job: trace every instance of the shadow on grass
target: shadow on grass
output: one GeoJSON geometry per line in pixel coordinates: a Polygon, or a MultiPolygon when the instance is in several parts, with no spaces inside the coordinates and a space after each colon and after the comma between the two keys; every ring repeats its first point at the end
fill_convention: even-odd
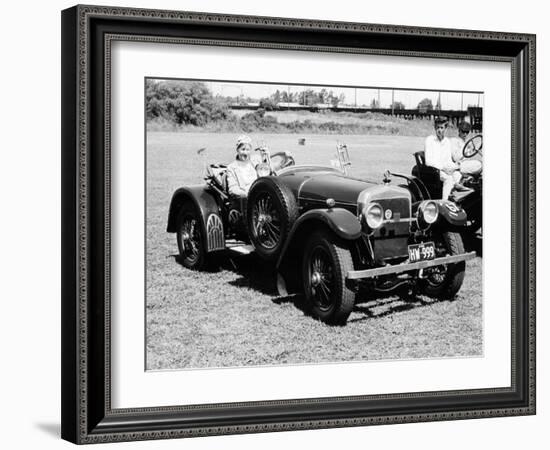
{"type": "Polygon", "coordinates": [[[229,282],[230,285],[237,287],[246,287],[257,291],[265,295],[273,297],[277,295],[276,280],[276,271],[274,265],[260,259],[255,253],[241,256],[226,255],[218,260],[219,268],[233,272],[240,277],[229,282]]]}
{"type": "Polygon", "coordinates": [[[357,322],[385,317],[393,314],[431,305],[434,302],[426,301],[417,295],[410,295],[406,293],[402,293],[399,295],[381,295],[356,302],[353,312],[362,314],[362,317],[352,318],[347,322],[357,322]]]}
{"type": "MultiPolygon", "coordinates": [[[[221,270],[217,263],[217,257],[216,260],[210,261],[208,263],[205,267],[200,270],[201,272],[210,273],[215,273],[220,271],[221,270]]],[[[173,255],[169,255],[169,257],[173,258],[176,262],[187,270],[192,270],[185,267],[179,254],[171,254],[173,255]]]]}
{"type": "MultiPolygon", "coordinates": [[[[200,270],[202,272],[214,274],[224,271],[229,271],[236,274],[240,277],[227,283],[236,287],[244,287],[253,289],[263,294],[271,296],[277,296],[275,273],[276,273],[275,266],[262,260],[254,253],[247,255],[236,256],[221,252],[209,261],[206,267],[200,270]]],[[[185,267],[179,254],[170,255],[180,266],[185,267]]]]}
{"type": "Polygon", "coordinates": [[[294,307],[305,315],[311,317],[311,314],[308,308],[305,300],[305,296],[302,294],[292,294],[283,297],[281,296],[272,298],[272,302],[277,305],[288,304],[293,304],[294,307]]]}
{"type": "MultiPolygon", "coordinates": [[[[215,274],[222,271],[231,271],[239,277],[227,283],[235,287],[252,289],[264,295],[271,297],[271,301],[277,305],[290,304],[307,316],[311,316],[304,294],[291,294],[287,296],[279,296],[276,285],[276,270],[274,264],[264,261],[255,254],[237,256],[220,253],[216,257],[204,272],[215,274]]],[[[434,302],[426,301],[421,297],[415,294],[411,294],[407,289],[400,289],[387,293],[359,292],[357,301],[352,312],[361,316],[350,318],[349,323],[377,319],[393,314],[427,306],[434,302]]],[[[180,264],[182,263],[178,255],[171,255],[180,264]]]]}
{"type": "MultiPolygon", "coordinates": [[[[406,311],[431,305],[434,301],[426,301],[419,296],[401,295],[394,294],[391,298],[387,295],[371,296],[367,299],[357,301],[353,309],[352,313],[360,315],[359,317],[353,317],[346,322],[351,323],[379,319],[392,314],[406,311]]],[[[303,294],[296,294],[283,297],[278,297],[272,298],[272,302],[278,305],[291,303],[297,309],[301,311],[307,316],[311,316],[303,294]]]]}

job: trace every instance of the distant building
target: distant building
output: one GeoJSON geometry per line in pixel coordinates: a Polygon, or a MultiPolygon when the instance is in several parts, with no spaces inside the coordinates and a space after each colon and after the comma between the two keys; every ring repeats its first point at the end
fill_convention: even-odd
{"type": "Polygon", "coordinates": [[[276,105],[280,108],[299,108],[303,106],[296,102],[280,102],[276,105]]]}
{"type": "Polygon", "coordinates": [[[477,107],[469,106],[468,111],[469,121],[471,125],[474,132],[482,132],[483,128],[483,116],[482,118],[483,111],[481,107],[477,107]]]}

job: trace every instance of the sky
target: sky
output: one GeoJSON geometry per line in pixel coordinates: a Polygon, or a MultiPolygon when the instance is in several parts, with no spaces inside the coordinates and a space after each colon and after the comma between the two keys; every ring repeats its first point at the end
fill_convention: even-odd
{"type": "MultiPolygon", "coordinates": [[[[263,97],[268,97],[277,90],[283,91],[294,92],[306,89],[320,90],[324,88],[338,96],[343,93],[345,97],[344,103],[348,105],[369,106],[373,99],[380,99],[380,107],[385,108],[390,107],[392,100],[392,90],[385,88],[379,89],[375,87],[363,88],[346,88],[326,86],[308,86],[231,82],[220,82],[208,81],[206,83],[214,95],[233,96],[243,95],[250,98],[259,99],[263,97]]],[[[465,109],[470,105],[483,107],[483,93],[442,92],[425,90],[393,89],[394,101],[404,102],[405,108],[417,108],[419,102],[425,98],[431,98],[434,107],[440,94],[441,96],[441,109],[447,109],[456,110],[465,109]]]]}

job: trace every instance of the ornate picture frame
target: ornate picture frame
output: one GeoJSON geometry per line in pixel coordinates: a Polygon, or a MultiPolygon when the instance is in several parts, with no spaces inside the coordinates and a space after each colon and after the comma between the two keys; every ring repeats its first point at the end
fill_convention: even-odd
{"type": "Polygon", "coordinates": [[[62,12],[62,437],[76,444],[323,428],[535,414],[535,36],[528,34],[442,29],[339,22],[89,6],[76,6],[62,12]],[[337,393],[329,397],[144,407],[119,409],[112,407],[111,302],[111,174],[111,47],[117,41],[216,46],[447,59],[507,62],[511,67],[512,204],[511,229],[512,254],[511,313],[511,386],[478,389],[344,396],[337,393]]]}

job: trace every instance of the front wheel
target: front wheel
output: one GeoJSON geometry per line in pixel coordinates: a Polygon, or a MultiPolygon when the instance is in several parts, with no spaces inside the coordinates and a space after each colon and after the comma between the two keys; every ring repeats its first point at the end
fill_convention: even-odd
{"type": "Polygon", "coordinates": [[[346,280],[347,272],[354,269],[352,257],[347,243],[331,233],[327,232],[320,232],[312,235],[305,245],[304,257],[302,263],[302,275],[304,291],[307,306],[313,316],[329,324],[338,325],[345,324],[355,304],[355,293],[347,285],[346,280]]]}
{"type": "MultiPolygon", "coordinates": [[[[425,270],[425,278],[421,279],[422,285],[422,292],[432,298],[451,299],[455,296],[462,286],[465,274],[465,260],[461,262],[432,267],[425,270]]],[[[440,233],[433,237],[436,248],[436,257],[450,256],[462,254],[465,252],[462,238],[459,233],[449,231],[440,233]]]]}
{"type": "Polygon", "coordinates": [[[189,269],[198,270],[202,269],[206,266],[207,260],[207,254],[204,245],[205,241],[201,223],[201,219],[195,209],[192,205],[184,205],[179,212],[176,236],[181,264],[189,269]]]}

